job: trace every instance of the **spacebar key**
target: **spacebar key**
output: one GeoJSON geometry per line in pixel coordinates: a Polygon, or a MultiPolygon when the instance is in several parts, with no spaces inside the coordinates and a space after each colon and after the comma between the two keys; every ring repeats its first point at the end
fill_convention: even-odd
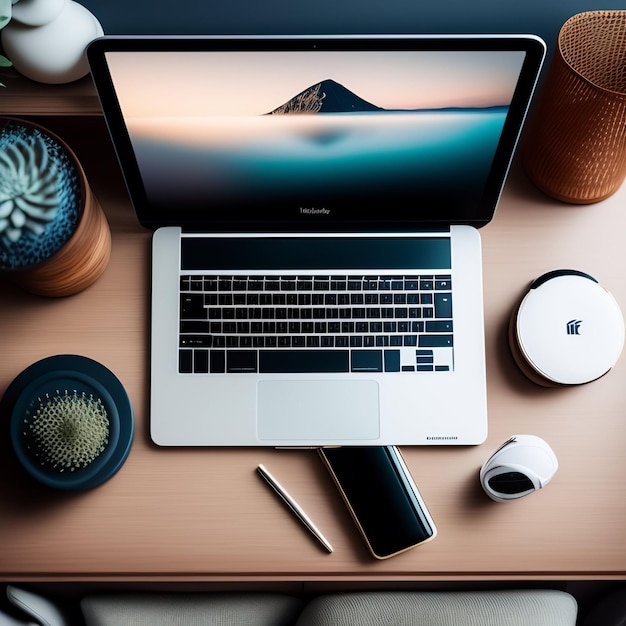
{"type": "Polygon", "coordinates": [[[260,350],[259,355],[259,373],[306,373],[349,372],[349,350],[260,350]]]}

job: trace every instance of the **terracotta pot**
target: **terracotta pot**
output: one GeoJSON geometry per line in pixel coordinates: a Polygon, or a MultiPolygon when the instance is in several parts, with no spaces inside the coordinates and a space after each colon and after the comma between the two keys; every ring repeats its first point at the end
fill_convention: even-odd
{"type": "Polygon", "coordinates": [[[43,127],[28,121],[12,118],[0,117],[0,130],[8,124],[17,125],[28,130],[35,130],[52,140],[62,150],[76,177],[77,191],[77,216],[74,230],[60,247],[49,256],[34,263],[21,264],[3,268],[2,272],[14,282],[29,292],[39,295],[57,297],[70,295],[80,292],[96,281],[108,266],[111,250],[111,233],[106,217],[97,199],[91,190],[82,167],[73,151],[63,140],[43,127]]]}

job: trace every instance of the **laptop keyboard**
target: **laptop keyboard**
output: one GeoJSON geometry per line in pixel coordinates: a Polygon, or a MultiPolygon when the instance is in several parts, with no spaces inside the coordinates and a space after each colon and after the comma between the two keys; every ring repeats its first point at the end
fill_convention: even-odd
{"type": "Polygon", "coordinates": [[[180,276],[180,299],[179,372],[183,374],[235,373],[414,372],[446,372],[453,370],[453,332],[451,278],[450,274],[408,275],[253,275],[193,275],[180,276]]]}

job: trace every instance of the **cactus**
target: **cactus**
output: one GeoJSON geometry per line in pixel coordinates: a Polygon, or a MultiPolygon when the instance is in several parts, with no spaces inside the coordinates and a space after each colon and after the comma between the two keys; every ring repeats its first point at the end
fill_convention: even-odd
{"type": "Polygon", "coordinates": [[[42,467],[59,472],[72,472],[88,466],[100,456],[108,444],[109,432],[109,421],[106,409],[100,399],[96,399],[91,395],[70,393],[66,390],[62,395],[58,392],[54,395],[48,394],[37,399],[38,407],[35,412],[24,420],[25,428],[24,434],[30,442],[29,450],[42,467]]]}

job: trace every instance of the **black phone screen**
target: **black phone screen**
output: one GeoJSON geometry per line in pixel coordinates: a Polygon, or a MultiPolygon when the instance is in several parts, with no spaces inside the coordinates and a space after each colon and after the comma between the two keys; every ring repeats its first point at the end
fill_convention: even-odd
{"type": "Polygon", "coordinates": [[[397,449],[393,446],[375,447],[346,447],[321,449],[320,453],[325,460],[371,551],[378,558],[385,558],[401,552],[433,537],[435,533],[435,527],[397,449]]]}

